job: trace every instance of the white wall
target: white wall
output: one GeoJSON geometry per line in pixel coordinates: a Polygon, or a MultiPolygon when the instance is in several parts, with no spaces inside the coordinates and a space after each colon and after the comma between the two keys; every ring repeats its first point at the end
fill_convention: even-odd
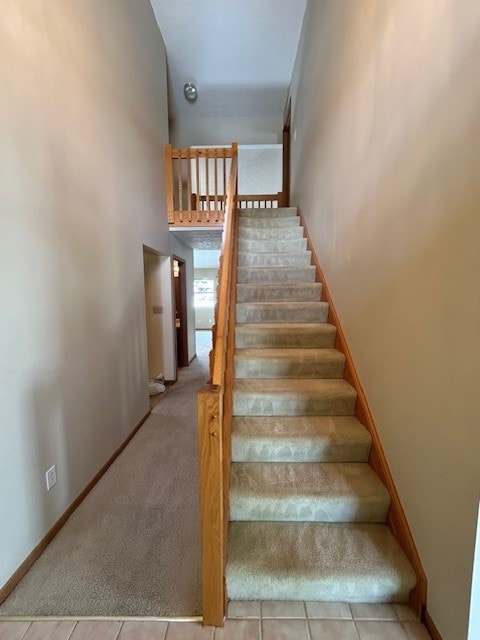
{"type": "Polygon", "coordinates": [[[186,277],[187,316],[188,352],[188,360],[191,361],[196,353],[195,326],[195,315],[193,303],[193,282],[194,272],[193,249],[181,241],[172,233],[170,233],[171,253],[185,261],[186,277]]]}
{"type": "Polygon", "coordinates": [[[149,0],[61,0],[3,0],[0,7],[1,134],[0,298],[2,306],[0,320],[0,586],[4,584],[49,529],[148,411],[143,270],[143,244],[169,254],[163,180],[163,146],[168,140],[165,52],[149,0]],[[56,463],[59,483],[47,494],[44,481],[45,469],[56,463]]]}
{"type": "Polygon", "coordinates": [[[282,190],[282,145],[278,144],[258,144],[254,145],[240,145],[238,151],[238,194],[268,194],[277,193],[282,190]]]}
{"type": "Polygon", "coordinates": [[[174,147],[203,146],[211,145],[215,146],[230,145],[233,141],[242,144],[275,144],[281,141],[283,126],[282,116],[261,116],[224,117],[218,116],[216,117],[178,117],[170,122],[170,139],[174,147]]]}
{"type": "Polygon", "coordinates": [[[480,473],[480,365],[480,250],[480,4],[475,0],[408,0],[387,3],[382,0],[327,0],[309,3],[292,83],[293,109],[292,132],[298,132],[292,150],[292,202],[300,205],[305,215],[387,455],[389,463],[429,580],[428,609],[444,640],[466,640],[480,473]]]}

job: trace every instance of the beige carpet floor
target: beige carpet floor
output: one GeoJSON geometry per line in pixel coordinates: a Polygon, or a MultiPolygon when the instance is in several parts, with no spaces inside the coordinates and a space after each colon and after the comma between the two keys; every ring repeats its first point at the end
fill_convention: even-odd
{"type": "Polygon", "coordinates": [[[180,370],[178,381],[168,392],[125,450],[83,502],[43,554],[0,608],[0,616],[22,615],[59,616],[105,615],[110,616],[188,616],[201,614],[196,415],[196,391],[208,379],[208,351],[211,341],[211,332],[197,332],[197,357],[189,367],[180,370]]]}

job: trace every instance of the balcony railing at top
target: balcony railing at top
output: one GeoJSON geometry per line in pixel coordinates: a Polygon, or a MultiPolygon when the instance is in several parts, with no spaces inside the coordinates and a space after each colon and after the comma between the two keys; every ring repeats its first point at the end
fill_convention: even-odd
{"type": "MultiPolygon", "coordinates": [[[[166,180],[168,223],[175,226],[222,226],[224,221],[228,180],[232,159],[238,156],[238,143],[232,143],[231,147],[206,148],[174,148],[170,145],[166,145],[166,180]]],[[[266,208],[283,206],[282,192],[273,194],[250,194],[236,195],[236,207],[241,208],[266,208]]]]}

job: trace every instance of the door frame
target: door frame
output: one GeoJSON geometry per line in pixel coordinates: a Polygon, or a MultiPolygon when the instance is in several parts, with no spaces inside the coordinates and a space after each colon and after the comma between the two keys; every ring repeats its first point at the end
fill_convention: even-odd
{"type": "Polygon", "coordinates": [[[285,106],[284,117],[284,123],[282,137],[282,182],[283,202],[283,206],[290,207],[290,157],[291,147],[290,142],[291,120],[291,99],[290,95],[285,106]]]}
{"type": "Polygon", "coordinates": [[[175,326],[176,348],[176,357],[177,369],[189,365],[188,352],[188,331],[187,308],[186,275],[186,261],[172,253],[172,276],[174,284],[175,310],[175,326]],[[179,274],[176,278],[173,273],[173,260],[177,260],[179,267],[179,274]],[[178,311],[180,323],[179,331],[177,331],[176,321],[177,319],[177,311],[178,311]]]}

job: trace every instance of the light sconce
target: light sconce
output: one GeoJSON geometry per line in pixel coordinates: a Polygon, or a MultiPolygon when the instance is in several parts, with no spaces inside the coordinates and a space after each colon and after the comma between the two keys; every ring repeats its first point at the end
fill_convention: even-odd
{"type": "Polygon", "coordinates": [[[189,101],[192,102],[196,100],[198,96],[198,93],[196,85],[192,82],[187,82],[186,84],[185,82],[183,89],[185,98],[189,101]]]}

